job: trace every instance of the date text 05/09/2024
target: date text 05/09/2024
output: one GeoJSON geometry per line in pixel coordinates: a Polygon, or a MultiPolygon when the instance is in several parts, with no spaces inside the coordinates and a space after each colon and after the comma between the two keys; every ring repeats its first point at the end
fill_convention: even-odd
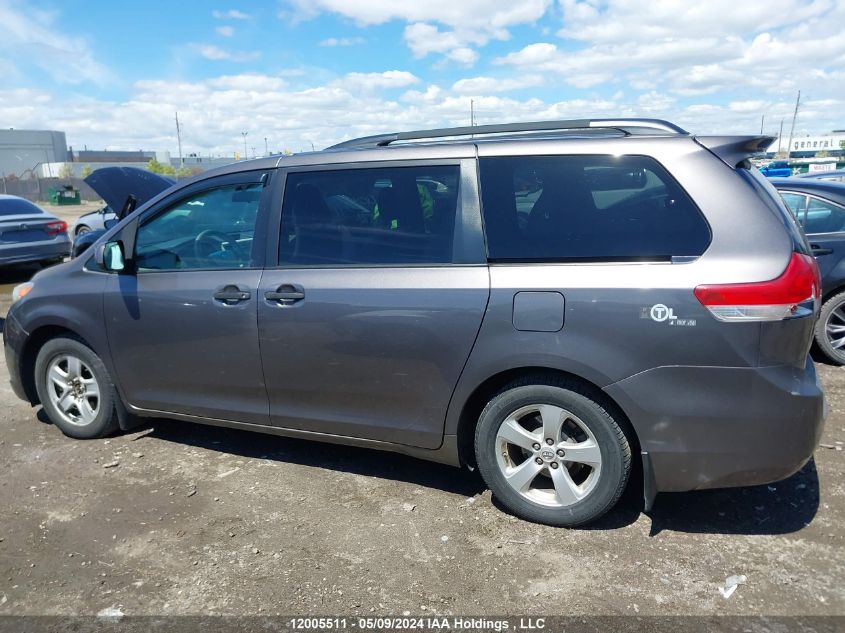
{"type": "Polygon", "coordinates": [[[414,617],[405,616],[401,617],[363,617],[357,618],[335,617],[300,617],[292,618],[287,622],[290,628],[296,631],[308,631],[347,630],[352,629],[382,631],[422,631],[426,630],[443,631],[501,632],[506,631],[536,631],[545,629],[545,618],[526,618],[528,617],[491,619],[475,617],[443,616],[414,617]]]}

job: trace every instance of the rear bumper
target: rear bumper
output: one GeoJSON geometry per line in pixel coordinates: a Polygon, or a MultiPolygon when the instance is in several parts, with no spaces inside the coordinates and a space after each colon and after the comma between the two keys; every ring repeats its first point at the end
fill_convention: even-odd
{"type": "Polygon", "coordinates": [[[70,255],[72,246],[71,242],[65,235],[65,239],[58,239],[53,241],[18,245],[3,245],[0,249],[0,265],[6,265],[22,263],[56,260],[70,255]]]}
{"type": "Polygon", "coordinates": [[[824,396],[810,358],[804,368],[785,366],[753,368],[691,367],[664,367],[652,369],[609,386],[605,390],[627,413],[638,435],[642,451],[648,453],[657,491],[678,491],[763,484],[784,479],[799,470],[812,456],[821,436],[825,411],[824,396]]]}
{"type": "Polygon", "coordinates": [[[5,319],[3,326],[4,353],[10,380],[10,384],[15,394],[21,399],[26,401],[30,401],[22,382],[21,371],[21,357],[24,345],[27,335],[18,322],[11,311],[5,319]]]}

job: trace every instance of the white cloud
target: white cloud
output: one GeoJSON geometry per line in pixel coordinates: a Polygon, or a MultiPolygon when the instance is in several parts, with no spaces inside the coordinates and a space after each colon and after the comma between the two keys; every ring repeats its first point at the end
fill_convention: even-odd
{"type": "MultiPolygon", "coordinates": [[[[781,118],[789,118],[795,97],[739,99],[720,105],[692,101],[689,105],[662,91],[627,95],[622,91],[608,98],[580,98],[545,100],[532,96],[518,99],[495,94],[496,90],[513,89],[541,78],[474,77],[459,81],[449,89],[431,83],[415,89],[420,80],[404,70],[381,73],[352,73],[321,84],[313,84],[312,73],[289,80],[304,83],[295,85],[277,75],[250,73],[229,75],[201,81],[148,80],[136,82],[127,100],[111,101],[50,92],[45,89],[0,89],[0,121],[17,128],[46,128],[66,130],[70,145],[117,149],[147,149],[176,151],[173,111],[178,110],[183,127],[184,151],[231,156],[242,149],[241,131],[249,131],[252,138],[268,137],[271,148],[301,150],[330,145],[346,138],[382,132],[468,124],[471,94],[478,123],[595,117],[647,116],[670,119],[696,133],[756,133],[759,129],[761,112],[766,112],[766,133],[776,132],[781,118]],[[392,89],[411,87],[398,98],[388,97],[392,89]]],[[[801,108],[796,134],[827,130],[841,124],[841,112],[845,111],[845,96],[807,99],[801,108]]]]}
{"type": "Polygon", "coordinates": [[[205,44],[196,45],[197,52],[204,58],[215,61],[229,61],[239,63],[243,63],[256,60],[261,56],[260,51],[237,51],[233,52],[215,45],[205,44]]]}
{"type": "Polygon", "coordinates": [[[424,57],[432,53],[441,54],[462,65],[473,65],[479,55],[470,46],[483,46],[493,39],[505,40],[510,37],[509,29],[514,26],[533,23],[544,15],[551,4],[551,0],[452,0],[399,1],[393,0],[359,0],[352,2],[345,0],[282,0],[281,17],[295,21],[310,19],[324,12],[337,14],[352,20],[360,26],[371,26],[395,20],[408,22],[403,36],[415,57],[424,57]]]}
{"type": "Polygon", "coordinates": [[[356,90],[367,91],[405,87],[420,82],[419,78],[411,73],[405,71],[391,70],[390,71],[369,73],[361,73],[355,72],[347,74],[341,78],[332,82],[330,85],[336,87],[342,87],[348,90],[356,90]]]}
{"type": "Polygon", "coordinates": [[[236,9],[230,9],[225,11],[215,10],[212,12],[212,16],[217,19],[223,19],[246,20],[250,19],[252,17],[250,15],[236,9]]]}
{"type": "Polygon", "coordinates": [[[715,0],[705,3],[692,3],[673,0],[644,3],[637,0],[560,0],[563,26],[557,34],[567,42],[561,46],[550,42],[532,43],[494,60],[496,64],[516,67],[522,71],[548,73],[577,88],[587,88],[606,83],[626,83],[636,90],[647,91],[658,88],[688,97],[725,92],[752,90],[778,95],[804,87],[808,89],[821,88],[830,69],[841,68],[845,62],[845,39],[841,34],[841,26],[845,21],[845,3],[840,0],[775,0],[737,4],[732,0],[715,0]]]}
{"type": "Polygon", "coordinates": [[[343,47],[360,45],[364,43],[365,39],[362,37],[353,37],[335,38],[333,37],[322,40],[319,44],[324,47],[343,47]]]}
{"type": "Polygon", "coordinates": [[[502,92],[517,90],[542,85],[544,81],[542,76],[538,75],[526,75],[526,76],[511,78],[501,78],[484,76],[462,79],[454,83],[452,87],[453,91],[460,94],[470,94],[474,95],[478,94],[502,92]]]}
{"type": "Polygon", "coordinates": [[[460,47],[451,50],[446,53],[446,58],[464,67],[471,67],[477,62],[479,55],[477,51],[467,47],[460,47]]]}
{"type": "MultiPolygon", "coordinates": [[[[33,65],[49,75],[54,81],[73,84],[88,81],[102,84],[114,78],[105,65],[98,61],[85,38],[66,34],[55,13],[30,6],[18,0],[1,0],[0,5],[0,56],[6,55],[33,65]]],[[[7,61],[3,64],[15,67],[7,61]]]]}
{"type": "Polygon", "coordinates": [[[232,37],[234,34],[234,27],[227,25],[218,27],[215,29],[216,33],[224,37],[232,37]]]}

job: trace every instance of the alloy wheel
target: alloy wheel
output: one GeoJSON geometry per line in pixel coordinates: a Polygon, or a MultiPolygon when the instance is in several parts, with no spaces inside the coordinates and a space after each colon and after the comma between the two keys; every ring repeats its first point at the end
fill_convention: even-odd
{"type": "Polygon", "coordinates": [[[47,384],[50,400],[56,411],[66,422],[78,426],[86,426],[94,421],[99,411],[100,405],[100,387],[95,376],[88,365],[78,357],[70,354],[63,354],[54,358],[47,367],[47,384]]]}
{"type": "Polygon", "coordinates": [[[587,497],[597,484],[601,475],[602,458],[600,448],[592,432],[579,417],[559,406],[538,403],[521,407],[506,417],[500,426],[496,436],[496,457],[498,466],[506,482],[519,494],[532,502],[549,507],[568,507],[587,497]]]}

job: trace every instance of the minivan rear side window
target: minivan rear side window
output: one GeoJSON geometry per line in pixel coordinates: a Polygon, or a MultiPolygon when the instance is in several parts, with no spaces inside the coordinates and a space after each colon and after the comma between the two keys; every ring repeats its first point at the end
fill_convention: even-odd
{"type": "Polygon", "coordinates": [[[480,159],[481,190],[488,254],[490,261],[545,261],[668,260],[675,256],[700,256],[710,243],[711,236],[708,224],[694,203],[663,167],[652,158],[639,156],[570,155],[566,156],[535,156],[493,157],[480,159]]]}
{"type": "Polygon", "coordinates": [[[413,265],[447,263],[452,261],[454,227],[458,200],[459,166],[422,166],[370,168],[297,172],[287,174],[282,214],[279,261],[281,266],[336,266],[413,265]]]}

